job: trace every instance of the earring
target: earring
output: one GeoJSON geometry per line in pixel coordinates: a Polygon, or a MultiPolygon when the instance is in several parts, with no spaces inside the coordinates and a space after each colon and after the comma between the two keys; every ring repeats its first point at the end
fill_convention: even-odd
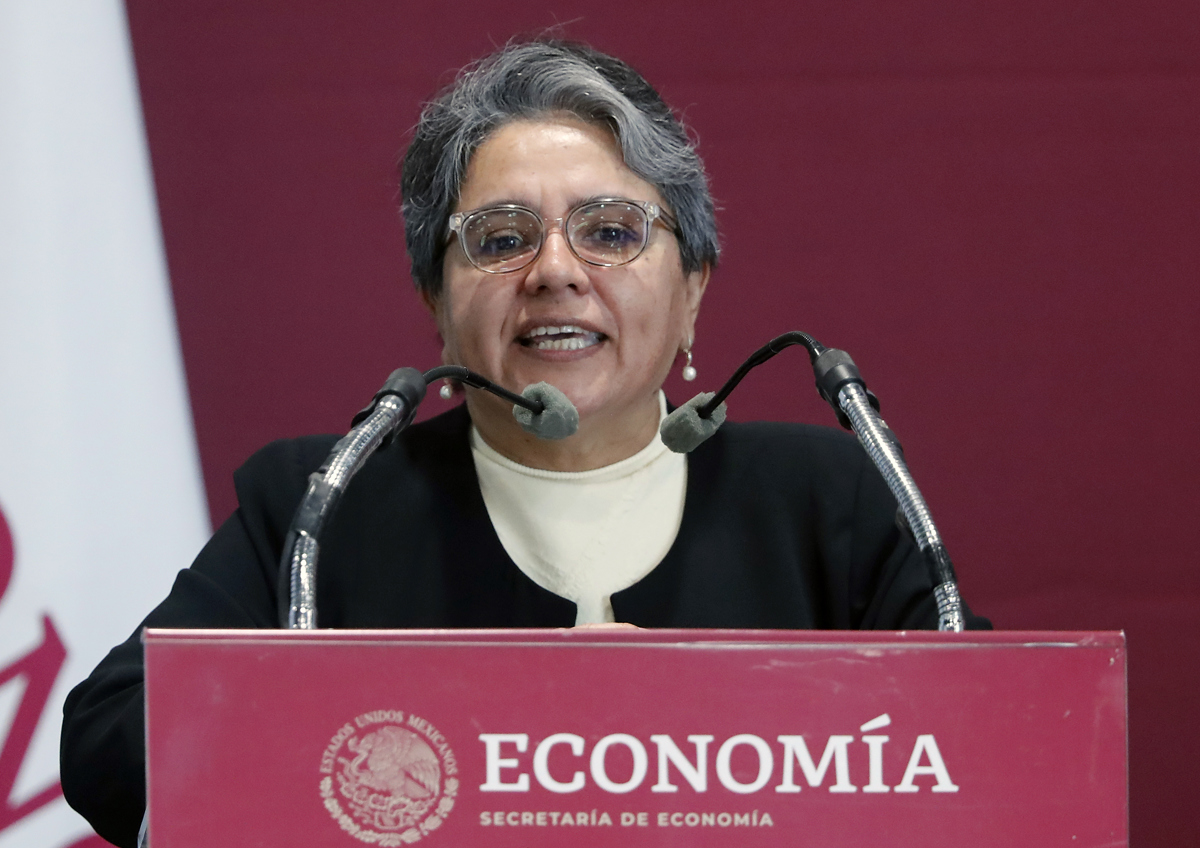
{"type": "Polygon", "coordinates": [[[439,390],[439,396],[446,401],[453,399],[454,395],[454,389],[450,381],[451,380],[445,380],[439,390]]]}
{"type": "Polygon", "coordinates": [[[695,380],[697,376],[696,368],[692,364],[692,352],[690,347],[684,351],[686,359],[685,365],[682,370],[682,378],[684,381],[691,382],[695,380]]]}

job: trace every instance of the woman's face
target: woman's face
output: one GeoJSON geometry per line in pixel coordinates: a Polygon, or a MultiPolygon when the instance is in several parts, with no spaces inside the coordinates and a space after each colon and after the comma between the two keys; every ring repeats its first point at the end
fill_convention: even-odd
{"type": "MultiPolygon", "coordinates": [[[[456,238],[446,251],[443,292],[431,304],[445,345],[444,361],[469,368],[514,391],[543,380],[564,391],[580,411],[581,427],[589,421],[619,426],[625,421],[657,414],[657,394],[678,351],[690,341],[708,270],[684,275],[675,235],[660,223],[652,226],[645,251],[628,265],[603,268],[585,264],[571,252],[558,225],[550,224],[538,259],[520,270],[498,274],[485,273],[470,264],[456,238]]],[[[499,204],[520,204],[553,221],[588,199],[611,196],[664,205],[656,189],[626,167],[614,138],[603,129],[565,117],[506,124],[479,147],[470,162],[455,211],[469,212],[499,204]]],[[[487,411],[487,398],[476,398],[470,407],[477,424],[487,411]]],[[[500,403],[492,411],[511,420],[510,406],[500,403]]]]}

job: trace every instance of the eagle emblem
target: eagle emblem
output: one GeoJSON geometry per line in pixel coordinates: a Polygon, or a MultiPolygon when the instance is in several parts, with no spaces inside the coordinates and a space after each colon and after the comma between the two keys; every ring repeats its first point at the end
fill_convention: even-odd
{"type": "Polygon", "coordinates": [[[382,845],[397,845],[414,842],[438,827],[453,806],[458,786],[458,778],[446,776],[446,765],[456,772],[452,755],[443,737],[424,720],[410,716],[405,725],[395,722],[398,711],[380,711],[357,717],[352,728],[365,731],[351,735],[341,731],[331,744],[333,755],[322,770],[333,774],[321,780],[321,793],[327,808],[343,829],[365,842],[382,845]],[[386,716],[388,720],[376,723],[369,720],[378,716],[386,716]]]}

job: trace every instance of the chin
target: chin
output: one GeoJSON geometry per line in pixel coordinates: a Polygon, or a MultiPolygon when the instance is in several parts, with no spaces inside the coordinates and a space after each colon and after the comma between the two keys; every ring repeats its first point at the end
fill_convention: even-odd
{"type": "Polygon", "coordinates": [[[522,369],[514,375],[519,385],[513,388],[519,392],[529,385],[544,381],[563,392],[577,409],[582,420],[591,419],[617,418],[637,411],[645,398],[657,403],[658,386],[644,387],[631,392],[632,379],[614,374],[612,370],[595,363],[596,367],[580,367],[593,364],[578,362],[570,363],[544,363],[536,369],[522,369]]]}
{"type": "Polygon", "coordinates": [[[628,415],[636,415],[644,404],[653,403],[657,414],[657,390],[649,390],[644,399],[641,395],[634,397],[624,393],[617,395],[607,392],[598,392],[586,389],[574,390],[570,387],[556,386],[563,391],[577,408],[581,421],[588,420],[598,421],[619,419],[628,415]]]}

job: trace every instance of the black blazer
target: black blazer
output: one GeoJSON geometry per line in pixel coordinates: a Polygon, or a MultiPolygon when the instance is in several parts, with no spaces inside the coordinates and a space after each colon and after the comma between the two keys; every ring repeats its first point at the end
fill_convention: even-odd
{"type": "MultiPolygon", "coordinates": [[[[677,539],[661,563],[641,581],[611,597],[616,619],[644,627],[836,629],[936,629],[937,615],[930,576],[913,541],[895,523],[896,501],[854,439],[835,430],[795,424],[728,424],[689,456],[685,506],[677,539]]],[[[318,626],[341,628],[495,627],[570,627],[575,621],[575,604],[538,586],[514,565],[496,535],[482,499],[469,446],[469,418],[462,406],[406,431],[371,458],[349,487],[322,540],[317,591],[318,626]]],[[[190,566],[179,574],[168,598],[147,616],[141,627],[271,628],[286,616],[288,577],[279,567],[283,538],[310,475],[327,455],[337,436],[317,436],[273,443],[257,453],[234,475],[239,505],[190,566]]],[[[139,631],[113,650],[89,677],[69,694],[64,709],[61,768],[64,795],[106,840],[133,847],[145,802],[142,650],[139,631]]],[[[990,626],[972,616],[971,626],[990,626]]]]}

